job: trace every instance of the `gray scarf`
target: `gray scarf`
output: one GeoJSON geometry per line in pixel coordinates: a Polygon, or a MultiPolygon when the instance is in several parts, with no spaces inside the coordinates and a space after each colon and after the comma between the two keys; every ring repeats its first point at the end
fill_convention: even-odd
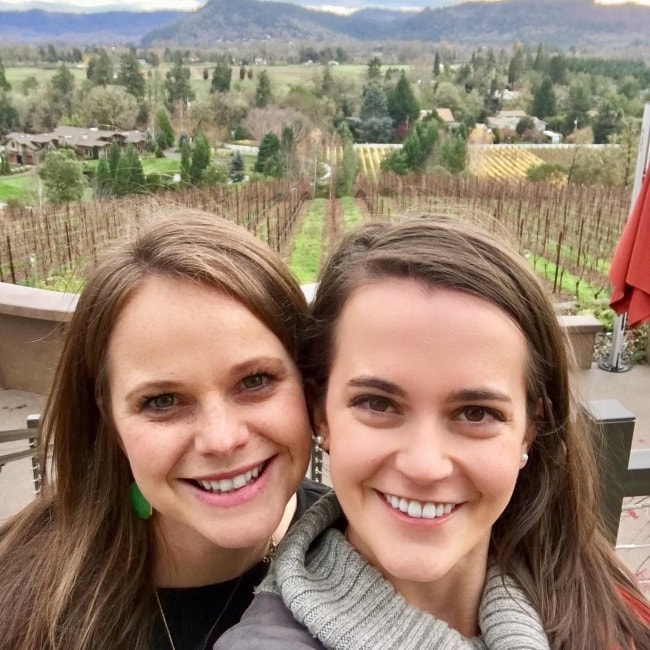
{"type": "Polygon", "coordinates": [[[272,593],[280,596],[297,621],[303,625],[330,650],[549,650],[549,644],[538,615],[514,581],[490,566],[479,610],[480,637],[468,639],[432,615],[408,604],[380,574],[362,558],[337,529],[331,527],[343,514],[333,492],[319,500],[292,529],[278,547],[273,565],[258,591],[272,593]]]}

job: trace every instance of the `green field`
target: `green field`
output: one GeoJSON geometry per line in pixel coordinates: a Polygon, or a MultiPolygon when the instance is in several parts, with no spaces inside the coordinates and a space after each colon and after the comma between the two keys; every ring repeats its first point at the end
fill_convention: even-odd
{"type": "Polygon", "coordinates": [[[0,176],[0,202],[5,203],[13,200],[25,204],[32,204],[36,203],[39,195],[39,186],[40,180],[35,173],[23,173],[12,176],[0,176]]]}

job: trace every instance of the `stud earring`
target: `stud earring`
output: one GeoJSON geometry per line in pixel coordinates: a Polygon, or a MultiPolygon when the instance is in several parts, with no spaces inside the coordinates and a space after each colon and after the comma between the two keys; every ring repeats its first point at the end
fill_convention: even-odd
{"type": "Polygon", "coordinates": [[[521,459],[524,465],[528,462],[529,458],[529,457],[528,453],[524,452],[521,456],[521,459]]]}
{"type": "Polygon", "coordinates": [[[129,499],[132,510],[138,518],[145,520],[151,517],[152,513],[152,507],[151,505],[144,496],[135,482],[132,482],[129,487],[129,499]]]}

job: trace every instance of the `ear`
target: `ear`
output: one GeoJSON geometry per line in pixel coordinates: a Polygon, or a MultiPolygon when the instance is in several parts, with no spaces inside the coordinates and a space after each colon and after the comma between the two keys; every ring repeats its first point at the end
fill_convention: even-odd
{"type": "MultiPolygon", "coordinates": [[[[542,398],[538,398],[537,403],[536,401],[535,415],[533,419],[529,419],[526,429],[526,433],[522,442],[521,449],[522,454],[528,452],[533,443],[538,431],[537,423],[543,420],[544,412],[544,406],[542,398]]],[[[525,466],[527,461],[522,461],[521,467],[525,466]]]]}
{"type": "Polygon", "coordinates": [[[321,437],[323,441],[320,447],[325,451],[329,452],[330,439],[325,406],[325,396],[324,395],[312,401],[312,422],[315,433],[321,437]]]}

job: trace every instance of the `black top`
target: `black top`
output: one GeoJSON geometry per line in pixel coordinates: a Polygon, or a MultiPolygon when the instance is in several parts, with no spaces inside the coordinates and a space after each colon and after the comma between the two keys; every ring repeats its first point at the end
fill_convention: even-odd
{"type": "MultiPolygon", "coordinates": [[[[268,565],[260,562],[241,576],[230,581],[198,587],[182,588],[161,588],[157,591],[173,641],[176,650],[210,650],[219,636],[239,621],[242,615],[252,601],[254,588],[260,583],[267,573],[268,565]],[[205,639],[208,632],[219,616],[219,611],[223,612],[209,637],[205,639]]],[[[304,478],[297,492],[297,505],[292,524],[296,522],[313,503],[329,490],[327,486],[304,478]]],[[[173,650],[160,615],[155,619],[152,650],[173,650]]]]}

